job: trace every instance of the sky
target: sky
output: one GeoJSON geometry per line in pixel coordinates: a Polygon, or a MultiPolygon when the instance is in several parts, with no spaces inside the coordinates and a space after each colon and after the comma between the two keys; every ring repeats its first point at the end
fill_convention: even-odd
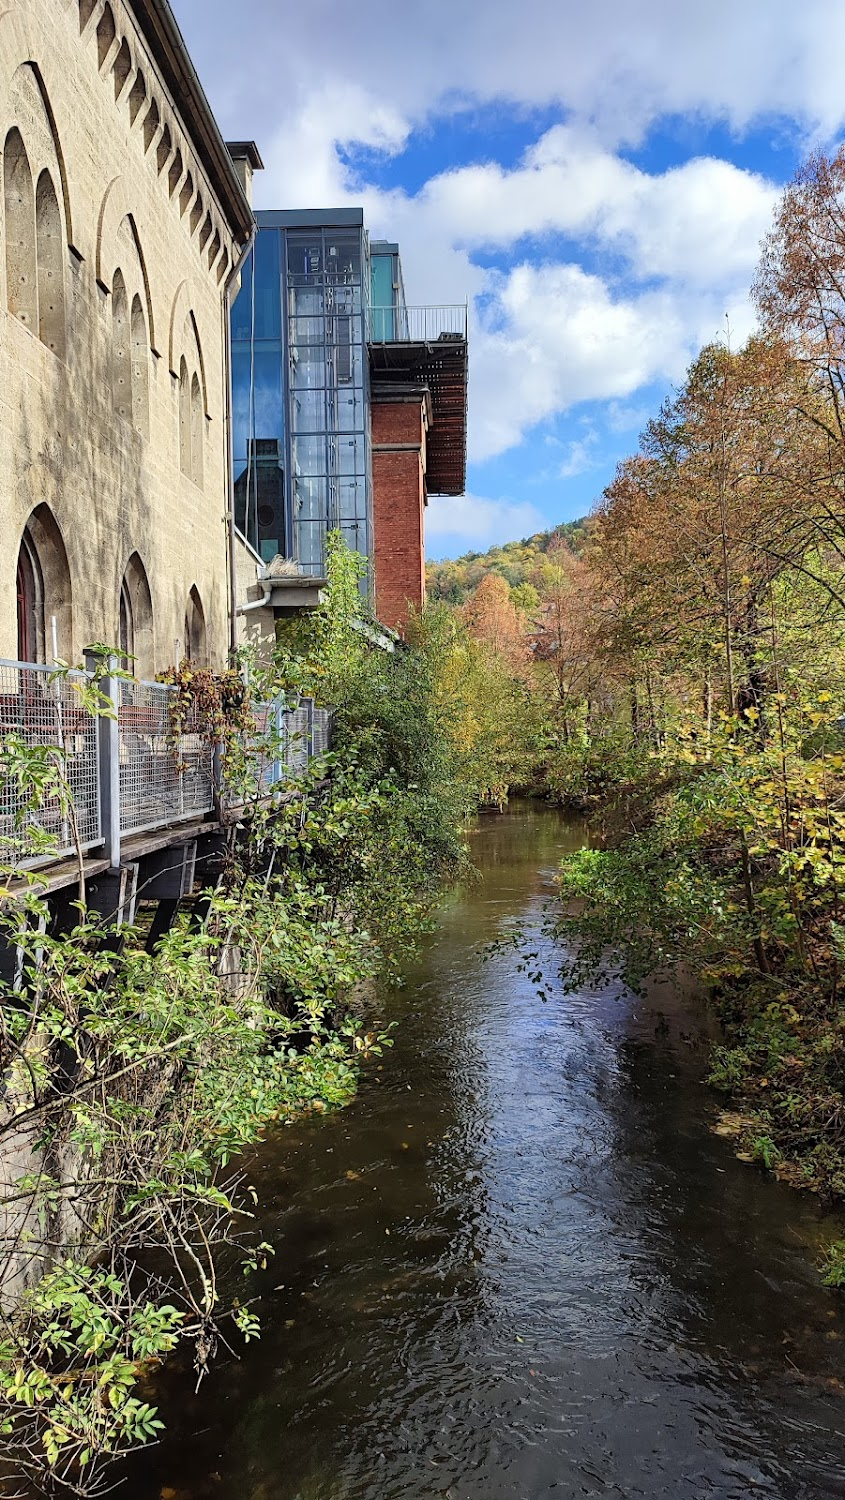
{"type": "Polygon", "coordinates": [[[845,3],[831,0],[519,0],[428,0],[424,7],[389,0],[314,0],[299,6],[272,0],[171,0],[195,64],[226,139],[255,139],[266,167],[255,179],[256,208],[363,206],[371,237],[399,240],[408,304],[470,304],[470,376],[467,495],[430,501],[427,514],[427,555],[451,558],[585,515],[702,344],[720,336],[740,345],[755,326],[749,288],[778,197],[807,153],[836,146],[845,129],[845,3]]]}

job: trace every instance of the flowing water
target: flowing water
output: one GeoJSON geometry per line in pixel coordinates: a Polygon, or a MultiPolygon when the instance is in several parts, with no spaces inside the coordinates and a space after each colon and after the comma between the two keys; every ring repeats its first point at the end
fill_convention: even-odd
{"type": "Polygon", "coordinates": [[[485,944],[518,924],[538,925],[560,854],[581,842],[579,831],[552,812],[525,805],[482,819],[473,843],[481,878],[447,908],[404,990],[385,999],[385,1011],[399,1021],[395,1048],[368,1069],[358,1100],[346,1111],[279,1132],[250,1166],[261,1197],[261,1231],[278,1253],[259,1285],[264,1333],[239,1362],[224,1355],[196,1395],[189,1372],[167,1370],[157,1391],[170,1431],[162,1446],[132,1460],[123,1496],[138,1500],[567,1500],[571,1497],[644,1496],[680,1500],[845,1496],[845,1323],[841,1300],[820,1285],[814,1267],[820,1242],[838,1232],[811,1202],[734,1159],[729,1143],[711,1133],[719,1102],[704,1088],[708,1021],[701,1005],[666,986],[645,1002],[624,991],[565,995],[555,977],[555,950],[538,934],[546,1000],[509,949],[484,961],[485,944]]]}

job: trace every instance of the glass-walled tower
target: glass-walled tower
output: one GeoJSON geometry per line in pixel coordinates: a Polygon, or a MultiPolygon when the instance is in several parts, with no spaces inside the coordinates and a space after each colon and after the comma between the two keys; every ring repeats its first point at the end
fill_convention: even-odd
{"type": "Polygon", "coordinates": [[[369,372],[366,341],[371,269],[361,209],[326,211],[270,211],[257,214],[259,233],[232,312],[233,436],[236,524],[266,562],[279,555],[296,563],[300,571],[319,576],[325,572],[325,536],[330,527],[341,529],[350,547],[372,558],[372,509],[369,422],[369,372]]]}

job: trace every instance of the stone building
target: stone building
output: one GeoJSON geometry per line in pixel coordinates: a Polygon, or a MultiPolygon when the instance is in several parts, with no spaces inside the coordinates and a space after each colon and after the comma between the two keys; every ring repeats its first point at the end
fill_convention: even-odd
{"type": "Polygon", "coordinates": [[[29,661],[78,660],[89,641],[119,644],[135,657],[137,675],[148,678],[185,654],[221,666],[227,653],[231,605],[227,534],[227,292],[253,228],[251,208],[197,78],[166,0],[13,0],[0,14],[0,525],[0,657],[29,661]]]}

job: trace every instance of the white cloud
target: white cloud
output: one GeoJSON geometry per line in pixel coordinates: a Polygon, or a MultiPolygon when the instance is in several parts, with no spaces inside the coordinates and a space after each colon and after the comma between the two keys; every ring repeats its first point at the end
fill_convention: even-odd
{"type": "Polygon", "coordinates": [[[601,461],[601,455],[599,449],[599,434],[594,430],[588,430],[584,437],[573,440],[567,446],[566,456],[556,471],[558,478],[567,479],[576,477],[597,467],[601,461]]]}
{"type": "Polygon", "coordinates": [[[484,548],[511,538],[531,535],[542,529],[547,523],[539,510],[529,503],[467,495],[458,498],[433,497],[427,507],[425,524],[427,543],[435,548],[442,540],[460,537],[468,548],[474,546],[484,548]]]}
{"type": "MultiPolygon", "coordinates": [[[[330,0],[279,10],[277,0],[242,0],[236,26],[222,0],[175,0],[176,9],[227,135],[257,138],[268,168],[255,182],[259,206],[287,207],[363,203],[370,232],[400,240],[409,301],[471,303],[469,452],[476,461],[491,458],[520,442],[534,425],[587,401],[606,402],[618,414],[643,386],[677,380],[701,343],[722,333],[727,315],[737,344],[753,325],[747,290],[778,191],[771,183],[726,161],[701,156],[659,174],[641,171],[618,152],[661,116],[674,113],[724,121],[737,130],[769,114],[787,115],[808,138],[829,138],[845,121],[840,59],[845,48],[845,6],[838,0],[710,0],[708,7],[677,5],[676,0],[524,1],[516,12],[510,0],[430,0],[423,24],[398,25],[385,0],[364,0],[352,11],[330,0]],[[478,160],[436,173],[414,194],[380,191],[348,174],[342,148],[358,144],[387,157],[402,151],[411,132],[450,112],[493,103],[503,112],[556,105],[567,121],[545,131],[514,167],[478,160]],[[491,270],[480,262],[491,249],[504,259],[505,270],[491,270]]],[[[472,498],[466,516],[479,527],[488,507],[508,504],[472,498]]],[[[447,512],[435,501],[434,527],[450,524],[447,512]]],[[[586,459],[573,452],[563,466],[586,459]]]]}
{"type": "Polygon", "coordinates": [[[634,140],[658,115],[700,112],[741,129],[760,115],[784,114],[797,119],[808,134],[831,137],[845,120],[840,60],[845,49],[845,8],[836,0],[712,0],[705,6],[665,0],[557,0],[525,0],[516,8],[510,0],[430,0],[423,15],[398,11],[384,0],[360,0],[356,7],[341,7],[336,0],[312,0],[311,5],[279,7],[278,0],[243,0],[236,13],[222,0],[173,0],[202,76],[218,101],[226,131],[235,136],[266,137],[280,117],[297,115],[308,97],[321,92],[328,129],[340,139],[354,139],[344,121],[343,88],[349,79],[415,124],[467,102],[498,100],[524,106],[559,105],[578,119],[595,122],[607,141],[634,140]]]}

